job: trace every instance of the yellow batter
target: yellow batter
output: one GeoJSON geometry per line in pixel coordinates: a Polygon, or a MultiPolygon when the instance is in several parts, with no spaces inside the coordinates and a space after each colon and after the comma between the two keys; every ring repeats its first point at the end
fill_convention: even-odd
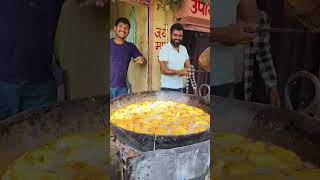
{"type": "Polygon", "coordinates": [[[274,145],[260,142],[237,135],[228,133],[214,133],[214,142],[211,147],[211,179],[216,180],[320,180],[320,170],[309,164],[305,163],[294,153],[274,145]]]}
{"type": "Polygon", "coordinates": [[[104,180],[108,179],[107,164],[107,136],[108,132],[105,130],[93,135],[76,135],[63,138],[34,150],[29,152],[27,152],[10,164],[7,170],[1,179],[4,180],[104,180]]]}
{"type": "Polygon", "coordinates": [[[139,103],[132,104],[117,110],[111,114],[111,123],[119,127],[135,132],[146,134],[169,135],[181,135],[197,133],[202,132],[210,128],[210,115],[202,110],[198,108],[191,106],[185,104],[167,101],[147,101],[139,103]]]}

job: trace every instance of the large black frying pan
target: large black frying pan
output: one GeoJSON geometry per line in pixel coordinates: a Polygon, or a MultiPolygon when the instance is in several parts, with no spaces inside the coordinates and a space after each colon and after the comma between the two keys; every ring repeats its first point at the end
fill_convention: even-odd
{"type": "MultiPolygon", "coordinates": [[[[303,160],[314,164],[320,166],[320,121],[318,120],[302,114],[284,109],[273,108],[273,107],[267,105],[252,103],[248,103],[241,101],[212,96],[211,99],[212,103],[210,108],[212,112],[211,115],[211,123],[212,131],[217,132],[229,132],[241,135],[258,140],[275,144],[292,151],[298,154],[303,160]]],[[[214,145],[214,132],[211,140],[214,145]]]]}
{"type": "MultiPolygon", "coordinates": [[[[111,124],[110,126],[113,133],[121,140],[137,150],[143,152],[150,151],[154,149],[167,149],[189,145],[210,139],[209,130],[202,132],[193,134],[176,136],[166,135],[168,136],[161,135],[157,136],[149,134],[144,134],[138,133],[121,128],[111,124]]],[[[116,110],[127,105],[131,104],[145,101],[150,100],[154,100],[171,101],[185,104],[197,107],[209,113],[208,107],[204,102],[202,98],[197,96],[176,92],[165,91],[160,91],[156,92],[145,92],[133,94],[128,95],[116,98],[111,101],[110,108],[110,114],[116,110]]]]}
{"type": "MultiPolygon", "coordinates": [[[[38,147],[65,136],[81,133],[93,133],[107,127],[108,118],[109,96],[102,96],[100,97],[96,97],[63,102],[55,105],[40,108],[20,113],[1,122],[0,123],[0,152],[1,156],[0,165],[0,178],[9,164],[18,157],[24,153],[38,147]]],[[[106,157],[109,150],[109,142],[106,138],[106,157]]]]}

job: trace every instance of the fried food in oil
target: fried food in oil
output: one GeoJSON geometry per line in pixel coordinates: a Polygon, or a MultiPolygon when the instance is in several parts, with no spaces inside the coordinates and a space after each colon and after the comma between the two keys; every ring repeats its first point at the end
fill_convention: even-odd
{"type": "Polygon", "coordinates": [[[131,131],[144,134],[171,135],[181,135],[197,133],[205,131],[210,128],[210,115],[202,110],[198,108],[184,104],[166,101],[147,101],[144,102],[133,104],[126,106],[117,110],[111,114],[111,123],[121,128],[131,131]]]}
{"type": "Polygon", "coordinates": [[[18,158],[10,164],[5,173],[0,179],[5,180],[101,180],[108,179],[108,172],[106,168],[108,163],[106,146],[107,147],[107,133],[103,131],[93,135],[77,135],[65,137],[46,145],[32,151],[27,152],[18,158]]]}
{"type": "Polygon", "coordinates": [[[211,175],[214,180],[274,180],[284,180],[288,179],[297,180],[315,180],[320,178],[320,169],[316,169],[313,165],[308,164],[302,161],[295,153],[275,145],[258,141],[234,134],[230,133],[219,132],[213,134],[213,140],[211,146],[211,175]]]}

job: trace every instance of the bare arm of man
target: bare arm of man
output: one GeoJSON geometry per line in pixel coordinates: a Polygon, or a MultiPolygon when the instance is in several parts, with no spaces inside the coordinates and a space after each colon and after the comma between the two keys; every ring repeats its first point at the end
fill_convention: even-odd
{"type": "MultiPolygon", "coordinates": [[[[161,48],[159,52],[159,60],[158,58],[160,65],[160,70],[161,74],[167,75],[171,75],[186,76],[188,73],[186,69],[185,68],[178,70],[173,70],[169,68],[168,69],[169,52],[169,51],[165,46],[161,48]]],[[[186,59],[188,58],[186,57],[185,57],[186,59]]]]}
{"type": "Polygon", "coordinates": [[[228,46],[231,46],[252,41],[255,38],[256,34],[255,32],[249,33],[244,31],[247,28],[255,29],[257,27],[256,18],[256,4],[255,0],[240,0],[237,10],[237,22],[236,24],[232,24],[228,26],[222,27],[213,27],[211,30],[211,41],[215,41],[220,42],[228,46]]]}
{"type": "Polygon", "coordinates": [[[191,66],[190,60],[188,59],[187,59],[184,64],[184,68],[190,70],[191,66]]]}
{"type": "Polygon", "coordinates": [[[186,69],[176,70],[169,69],[167,66],[167,61],[159,61],[160,63],[160,70],[161,74],[168,75],[173,75],[184,76],[188,74],[187,70],[186,69]]]}

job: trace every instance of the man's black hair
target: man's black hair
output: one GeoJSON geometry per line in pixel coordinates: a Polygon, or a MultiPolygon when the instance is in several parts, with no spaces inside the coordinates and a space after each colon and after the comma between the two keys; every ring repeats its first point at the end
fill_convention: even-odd
{"type": "Polygon", "coordinates": [[[178,23],[176,23],[172,25],[170,29],[170,30],[171,35],[174,30],[183,31],[184,29],[183,25],[178,23]]]}
{"type": "Polygon", "coordinates": [[[127,24],[129,27],[130,30],[131,25],[128,19],[123,17],[119,17],[115,22],[115,26],[116,26],[120,23],[127,24]]]}

